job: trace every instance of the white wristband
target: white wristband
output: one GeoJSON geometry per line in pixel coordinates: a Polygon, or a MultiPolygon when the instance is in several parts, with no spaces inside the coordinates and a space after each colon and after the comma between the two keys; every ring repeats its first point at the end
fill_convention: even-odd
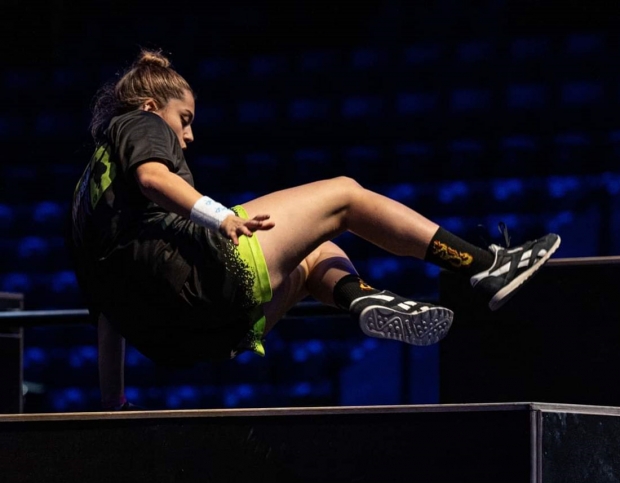
{"type": "Polygon", "coordinates": [[[233,211],[225,207],[207,196],[203,196],[193,206],[190,213],[190,219],[197,224],[212,229],[217,230],[225,218],[230,215],[236,215],[233,211]]]}

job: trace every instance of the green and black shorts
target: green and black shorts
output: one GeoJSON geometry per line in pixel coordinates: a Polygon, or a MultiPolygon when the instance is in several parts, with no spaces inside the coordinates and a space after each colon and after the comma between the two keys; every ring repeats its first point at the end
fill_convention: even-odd
{"type": "MultiPolygon", "coordinates": [[[[173,290],[160,274],[149,273],[148,263],[125,256],[116,264],[117,268],[104,274],[105,285],[102,289],[101,311],[127,340],[146,356],[158,364],[173,366],[190,366],[198,362],[229,359],[248,349],[262,356],[265,352],[262,342],[265,322],[262,305],[272,299],[272,291],[265,259],[257,237],[241,236],[237,245],[216,231],[206,229],[176,215],[169,215],[170,221],[159,225],[149,236],[168,241],[171,247],[166,255],[178,265],[180,259],[189,266],[187,278],[179,291],[173,290]]],[[[249,217],[242,206],[234,206],[233,211],[242,218],[249,217]]],[[[161,265],[161,253],[153,253],[153,263],[161,265]]]]}

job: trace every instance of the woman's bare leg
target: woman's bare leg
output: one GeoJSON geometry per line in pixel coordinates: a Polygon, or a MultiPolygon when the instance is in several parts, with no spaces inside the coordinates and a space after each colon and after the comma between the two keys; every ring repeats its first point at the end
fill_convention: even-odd
{"type": "Polygon", "coordinates": [[[363,332],[369,336],[398,340],[416,345],[426,345],[436,343],[446,335],[452,322],[452,312],[447,309],[411,301],[386,291],[381,292],[366,285],[362,288],[360,277],[346,277],[358,274],[344,252],[332,242],[325,242],[304,259],[288,277],[274,289],[274,298],[263,306],[266,321],[265,336],[290,308],[309,293],[322,302],[329,305],[336,305],[334,298],[336,285],[342,280],[346,283],[337,290],[339,297],[339,306],[345,307],[342,302],[357,306],[351,311],[357,318],[363,332]]]}
{"type": "MultiPolygon", "coordinates": [[[[305,290],[311,290],[322,301],[330,304],[335,281],[351,272],[352,266],[349,262],[339,266],[343,253],[327,242],[345,231],[350,231],[393,254],[416,257],[452,269],[458,268],[472,278],[472,285],[478,284],[491,299],[489,306],[493,311],[501,306],[522,284],[524,280],[540,268],[559,246],[560,238],[553,233],[523,246],[529,250],[535,246],[539,255],[531,259],[531,264],[524,267],[512,252],[503,251],[502,256],[510,258],[509,264],[520,264],[511,277],[500,279],[490,271],[499,255],[472,245],[439,228],[436,224],[405,205],[363,188],[351,178],[339,177],[273,193],[243,204],[250,218],[268,213],[275,225],[272,229],[255,231],[265,256],[274,295],[274,303],[266,305],[268,321],[276,321],[305,290]],[[432,241],[434,249],[426,254],[432,241]],[[327,268],[322,273],[319,269],[322,264],[327,268]]],[[[417,345],[433,344],[444,337],[452,322],[452,312],[448,309],[408,300],[394,294],[381,295],[377,293],[358,297],[346,279],[347,290],[337,290],[351,299],[347,301],[349,310],[358,316],[363,330],[366,334],[393,338],[417,345]]]]}
{"type": "Polygon", "coordinates": [[[325,242],[348,230],[376,245],[396,255],[408,255],[423,259],[433,236],[438,229],[438,225],[402,204],[366,189],[350,178],[340,177],[276,192],[242,204],[249,216],[267,213],[275,223],[275,227],[267,231],[258,231],[253,235],[259,238],[266,260],[274,293],[305,258],[325,242]]]}
{"type": "Polygon", "coordinates": [[[362,288],[358,279],[348,280],[345,276],[356,272],[348,258],[330,239],[348,230],[393,254],[414,256],[423,259],[439,227],[413,210],[388,198],[365,189],[351,179],[342,177],[273,193],[243,205],[250,218],[262,214],[270,214],[275,225],[271,230],[258,231],[253,235],[259,238],[267,264],[274,296],[272,301],[264,305],[267,332],[302,295],[309,292],[324,303],[334,304],[333,295],[339,297],[339,305],[346,306],[357,319],[363,332],[370,336],[393,339],[416,345],[434,344],[445,336],[452,322],[453,313],[448,309],[412,301],[388,292],[362,288]],[[334,295],[334,289],[341,278],[345,284],[334,295]]]}
{"type": "Polygon", "coordinates": [[[272,300],[263,306],[265,316],[267,322],[265,334],[297,303],[308,295],[312,295],[316,299],[325,304],[335,306],[333,298],[333,289],[338,281],[344,276],[357,273],[353,265],[343,250],[331,242],[325,242],[316,249],[297,266],[293,271],[274,291],[272,300]]]}

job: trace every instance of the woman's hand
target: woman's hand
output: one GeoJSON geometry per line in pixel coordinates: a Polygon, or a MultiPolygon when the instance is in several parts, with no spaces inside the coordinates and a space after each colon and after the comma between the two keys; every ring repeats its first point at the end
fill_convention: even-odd
{"type": "Polygon", "coordinates": [[[222,222],[219,229],[220,233],[232,240],[235,245],[239,245],[239,236],[245,235],[246,236],[251,237],[255,231],[262,230],[269,230],[275,226],[274,221],[269,221],[270,215],[263,214],[265,215],[258,215],[250,219],[244,219],[240,217],[231,215],[225,218],[222,222]]]}

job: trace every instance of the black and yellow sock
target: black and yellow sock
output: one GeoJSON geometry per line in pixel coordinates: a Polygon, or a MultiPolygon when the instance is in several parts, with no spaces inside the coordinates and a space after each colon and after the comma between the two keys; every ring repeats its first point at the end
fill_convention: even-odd
{"type": "Polygon", "coordinates": [[[367,284],[357,275],[351,274],[343,277],[337,282],[333,292],[334,301],[338,307],[348,310],[353,300],[363,296],[381,292],[367,284]]]}
{"type": "Polygon", "coordinates": [[[461,272],[468,276],[472,276],[491,267],[494,261],[494,254],[487,250],[473,245],[447,231],[440,227],[435,234],[432,239],[427,250],[424,260],[446,269],[461,272]]]}

